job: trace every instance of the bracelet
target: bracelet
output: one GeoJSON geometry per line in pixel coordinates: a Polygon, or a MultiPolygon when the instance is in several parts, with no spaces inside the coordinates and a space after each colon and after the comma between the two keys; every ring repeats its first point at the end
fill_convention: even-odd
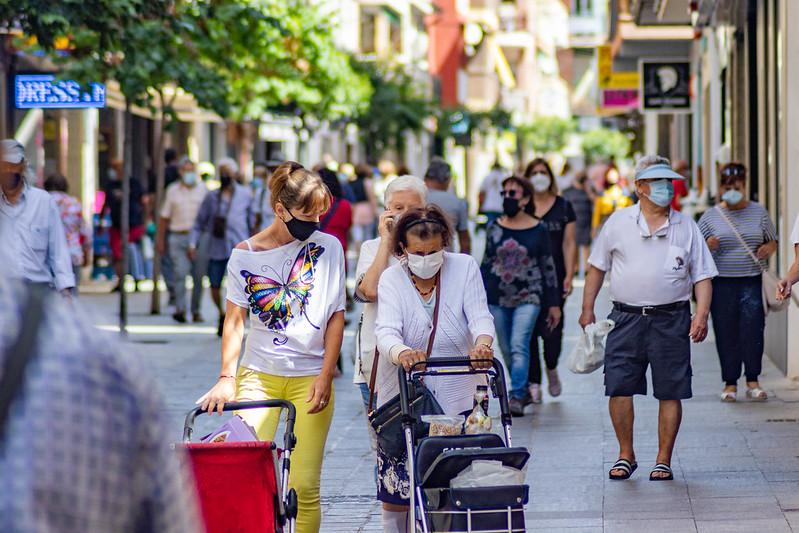
{"type": "Polygon", "coordinates": [[[227,375],[221,374],[218,379],[228,378],[229,379],[236,379],[236,376],[232,375],[227,375]]]}

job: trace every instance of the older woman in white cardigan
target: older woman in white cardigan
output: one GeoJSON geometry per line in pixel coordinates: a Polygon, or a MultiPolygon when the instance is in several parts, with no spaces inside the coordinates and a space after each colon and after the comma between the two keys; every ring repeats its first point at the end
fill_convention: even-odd
{"type": "MultiPolygon", "coordinates": [[[[440,298],[437,329],[430,357],[463,357],[466,365],[470,359],[483,360],[491,359],[494,327],[478,265],[471,256],[444,252],[452,234],[446,217],[437,206],[407,212],[397,223],[393,235],[396,255],[403,257],[399,263],[385,270],[380,279],[378,289],[378,311],[376,333],[379,357],[392,364],[380,364],[377,379],[378,407],[399,394],[396,367],[401,365],[408,369],[414,364],[427,359],[426,351],[432,329],[437,290],[440,298]]],[[[405,532],[410,487],[404,457],[392,457],[378,450],[378,466],[379,478],[378,499],[383,502],[383,525],[386,532],[405,532]]],[[[483,374],[444,377],[427,377],[424,382],[434,395],[446,414],[457,414],[472,410],[476,385],[486,383],[483,374]]],[[[474,366],[485,367],[491,363],[475,362],[474,366]]]]}

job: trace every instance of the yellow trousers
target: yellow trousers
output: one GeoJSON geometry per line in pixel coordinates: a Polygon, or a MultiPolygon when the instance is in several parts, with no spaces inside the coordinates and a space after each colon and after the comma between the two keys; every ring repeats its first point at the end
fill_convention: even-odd
{"type": "MultiPolygon", "coordinates": [[[[326,440],[333,416],[334,391],[325,410],[315,414],[307,414],[310,405],[306,403],[311,385],[317,376],[297,377],[284,377],[267,374],[244,368],[239,368],[237,380],[237,401],[244,401],[270,399],[281,399],[290,401],[295,404],[297,414],[295,426],[297,444],[291,458],[291,465],[289,485],[297,491],[299,505],[297,523],[297,533],[315,533],[319,531],[321,518],[320,499],[320,480],[326,440]]],[[[279,420],[279,409],[254,409],[242,411],[238,413],[246,422],[256,429],[259,439],[270,441],[274,439],[279,420]]]]}

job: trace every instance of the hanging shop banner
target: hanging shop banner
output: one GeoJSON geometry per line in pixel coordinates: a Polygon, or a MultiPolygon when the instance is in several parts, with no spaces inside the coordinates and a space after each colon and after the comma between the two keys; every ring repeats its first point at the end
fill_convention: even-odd
{"type": "Polygon", "coordinates": [[[601,107],[604,109],[623,108],[628,110],[639,107],[639,97],[640,97],[638,89],[601,89],[601,107]]]}
{"type": "Polygon", "coordinates": [[[642,97],[641,102],[642,111],[664,113],[687,112],[691,111],[691,82],[690,78],[691,66],[689,61],[660,60],[641,59],[640,64],[642,97]]]}
{"type": "Polygon", "coordinates": [[[15,107],[21,109],[48,108],[52,109],[87,108],[105,108],[106,93],[105,84],[93,82],[89,84],[88,90],[75,81],[67,80],[56,80],[53,75],[34,74],[36,75],[22,74],[15,76],[15,107]]]}

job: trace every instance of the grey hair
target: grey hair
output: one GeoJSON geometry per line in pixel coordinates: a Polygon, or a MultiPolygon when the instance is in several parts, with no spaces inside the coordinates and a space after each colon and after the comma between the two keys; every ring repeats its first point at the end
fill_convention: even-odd
{"type": "Polygon", "coordinates": [[[186,165],[189,164],[196,165],[196,164],[188,155],[184,155],[179,159],[178,163],[178,167],[181,168],[186,165]]]}
{"type": "Polygon", "coordinates": [[[452,178],[451,167],[446,161],[439,157],[434,157],[430,164],[425,175],[425,179],[427,179],[441,183],[446,183],[452,178]]]}
{"type": "Polygon", "coordinates": [[[667,165],[671,168],[671,163],[669,159],[658,155],[647,155],[641,157],[637,162],[635,169],[635,174],[639,174],[648,168],[657,165],[667,165]]]}
{"type": "Polygon", "coordinates": [[[388,204],[392,195],[397,192],[406,191],[412,191],[417,193],[420,197],[423,203],[426,203],[427,195],[427,188],[423,180],[415,176],[409,175],[403,175],[392,180],[388,185],[384,194],[384,203],[388,204]]]}
{"type": "Polygon", "coordinates": [[[233,173],[238,174],[239,172],[239,166],[237,162],[233,159],[229,157],[224,157],[217,162],[217,169],[223,167],[227,167],[233,171],[233,173]]]}

